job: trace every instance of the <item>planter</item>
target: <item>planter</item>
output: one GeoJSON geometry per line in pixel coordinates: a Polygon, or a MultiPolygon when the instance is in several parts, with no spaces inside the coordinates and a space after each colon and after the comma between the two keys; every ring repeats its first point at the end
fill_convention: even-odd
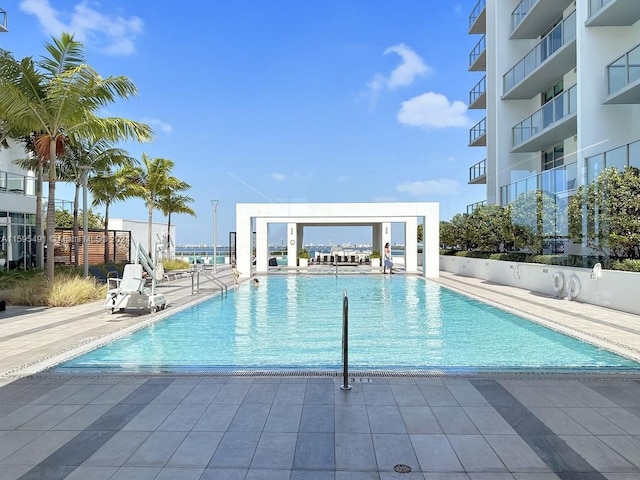
{"type": "Polygon", "coordinates": [[[370,258],[370,263],[373,270],[373,268],[377,268],[379,269],[381,265],[381,259],[379,258],[370,258]]]}
{"type": "Polygon", "coordinates": [[[303,267],[304,268],[308,267],[308,259],[306,258],[299,258],[298,261],[299,267],[303,267]]]}

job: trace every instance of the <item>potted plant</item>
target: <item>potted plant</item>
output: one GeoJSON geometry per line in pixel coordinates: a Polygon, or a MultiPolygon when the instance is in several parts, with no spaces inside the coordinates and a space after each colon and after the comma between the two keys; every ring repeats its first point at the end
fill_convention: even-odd
{"type": "Polygon", "coordinates": [[[379,268],[381,264],[381,255],[379,250],[373,250],[370,255],[370,259],[371,267],[374,268],[379,268]]]}
{"type": "Polygon", "coordinates": [[[298,258],[298,263],[300,267],[307,267],[310,256],[309,252],[304,248],[301,248],[298,252],[297,256],[298,258]]]}

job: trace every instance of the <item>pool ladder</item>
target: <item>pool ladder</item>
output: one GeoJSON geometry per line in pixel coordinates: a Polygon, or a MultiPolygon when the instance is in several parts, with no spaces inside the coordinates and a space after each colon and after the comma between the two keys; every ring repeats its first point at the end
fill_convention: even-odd
{"type": "Polygon", "coordinates": [[[344,290],[343,299],[343,321],[342,344],[343,368],[343,383],[341,387],[340,386],[341,390],[349,390],[352,388],[349,384],[348,369],[348,295],[346,290],[344,290]]]}

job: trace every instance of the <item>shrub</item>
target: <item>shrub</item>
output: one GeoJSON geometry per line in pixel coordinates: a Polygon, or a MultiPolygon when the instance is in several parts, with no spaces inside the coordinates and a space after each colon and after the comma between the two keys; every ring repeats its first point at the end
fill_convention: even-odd
{"type": "Polygon", "coordinates": [[[163,268],[167,271],[174,270],[190,269],[190,264],[186,261],[175,258],[171,259],[167,259],[162,261],[163,268]]]}
{"type": "Polygon", "coordinates": [[[310,258],[310,254],[309,253],[306,249],[303,248],[299,250],[297,256],[299,258],[304,258],[308,259],[310,258]]]}
{"type": "Polygon", "coordinates": [[[381,254],[379,249],[378,251],[377,249],[372,251],[369,257],[372,258],[381,258],[381,254]]]}
{"type": "Polygon", "coordinates": [[[614,270],[618,270],[636,272],[640,272],[640,260],[636,259],[626,259],[622,260],[618,260],[611,262],[610,269],[614,270]]]}
{"type": "Polygon", "coordinates": [[[12,279],[6,279],[10,285],[3,285],[0,296],[10,304],[15,305],[42,306],[46,306],[48,303],[49,285],[46,277],[44,273],[30,274],[23,271],[24,275],[17,274],[11,275],[12,279]]]}
{"type": "Polygon", "coordinates": [[[87,278],[83,278],[78,276],[70,275],[68,276],[58,276],[51,286],[48,297],[48,305],[53,307],[58,306],[72,306],[100,299],[105,297],[107,288],[106,285],[101,285],[97,283],[95,278],[91,277],[87,278]]]}

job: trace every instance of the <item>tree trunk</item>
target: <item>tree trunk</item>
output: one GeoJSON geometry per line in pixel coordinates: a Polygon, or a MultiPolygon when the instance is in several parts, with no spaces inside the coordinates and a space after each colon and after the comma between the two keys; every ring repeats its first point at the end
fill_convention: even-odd
{"type": "Polygon", "coordinates": [[[171,212],[169,212],[168,215],[168,225],[167,229],[166,248],[166,258],[170,260],[170,237],[171,217],[171,212]]]}
{"type": "MultiPolygon", "coordinates": [[[[108,228],[109,214],[109,206],[110,202],[108,200],[105,204],[104,232],[104,264],[108,263],[110,260],[109,249],[110,245],[109,240],[109,232],[108,228]]],[[[113,239],[114,261],[115,261],[116,244],[116,240],[115,235],[113,239]]]]}
{"type": "MultiPolygon", "coordinates": [[[[74,203],[73,218],[73,222],[72,226],[73,230],[73,241],[72,243],[74,247],[74,266],[78,268],[79,262],[79,237],[78,214],[78,207],[80,186],[76,182],[75,186],[74,203]]],[[[84,238],[83,241],[84,244],[84,238]]]]}
{"type": "Polygon", "coordinates": [[[150,258],[155,259],[155,255],[153,254],[152,245],[152,230],[153,222],[152,218],[153,214],[153,205],[151,204],[149,205],[148,206],[148,251],[147,253],[149,254],[150,258]]]}
{"type": "Polygon", "coordinates": [[[38,163],[36,185],[36,210],[35,214],[36,230],[36,268],[42,270],[44,269],[44,248],[45,242],[43,223],[42,207],[43,197],[43,165],[41,160],[38,163]]]}
{"type": "Polygon", "coordinates": [[[53,282],[55,275],[55,259],[54,254],[55,246],[55,242],[54,238],[55,234],[55,199],[56,165],[56,139],[54,136],[50,141],[49,166],[49,182],[48,189],[49,193],[48,197],[46,221],[47,248],[46,263],[46,274],[49,282],[53,282]]]}

